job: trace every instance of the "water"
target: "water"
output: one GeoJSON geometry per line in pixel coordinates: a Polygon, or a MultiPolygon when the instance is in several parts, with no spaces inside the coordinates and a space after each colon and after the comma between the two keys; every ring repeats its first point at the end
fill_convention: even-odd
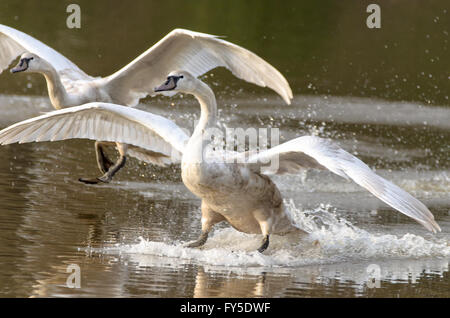
{"type": "MultiPolygon", "coordinates": [[[[223,70],[214,71],[203,78],[216,91],[221,124],[228,127],[279,127],[282,142],[308,133],[330,138],[366,162],[380,174],[408,191],[428,206],[442,229],[442,233],[431,234],[414,221],[393,210],[358,186],[330,173],[313,171],[306,174],[274,177],[295,221],[310,232],[309,236],[272,236],[270,248],[262,255],[255,251],[262,237],[240,233],[225,225],[218,225],[203,249],[187,249],[182,245],[198,237],[200,230],[200,202],[181,184],[179,167],[155,168],[131,159],[111,184],[87,186],[76,181],[79,177],[98,176],[92,140],[2,146],[0,152],[0,296],[27,297],[115,297],[120,296],[145,297],[449,297],[450,223],[450,119],[448,73],[448,15],[444,1],[435,1],[429,6],[421,6],[419,1],[400,2],[385,10],[382,30],[371,33],[365,27],[354,27],[364,21],[365,4],[355,6],[332,3],[318,5],[294,2],[281,8],[269,2],[231,2],[218,7],[204,1],[193,7],[181,2],[159,3],[157,12],[151,2],[125,7],[118,2],[99,17],[100,4],[80,2],[84,21],[80,30],[68,30],[65,26],[65,4],[59,1],[53,5],[27,1],[1,1],[0,22],[26,31],[62,52],[90,74],[109,74],[141,52],[175,26],[216,34],[226,34],[230,40],[253,50],[278,67],[290,82],[295,95],[292,105],[287,107],[270,91],[244,84],[223,70]],[[70,264],[79,265],[81,272],[81,288],[69,289],[66,284],[70,264]],[[370,288],[368,270],[375,267],[380,270],[380,288],[370,288]],[[404,19],[419,19],[416,25],[407,24],[404,19]],[[40,20],[32,17],[38,12],[44,17],[40,20]],[[113,34],[115,41],[105,41],[113,34]],[[119,26],[118,19],[127,22],[119,26]]],[[[0,77],[0,126],[4,127],[20,120],[51,110],[42,77],[4,73],[0,77]]],[[[193,97],[144,99],[139,108],[167,116],[191,131],[200,111],[193,97]]]]}
{"type": "MultiPolygon", "coordinates": [[[[242,234],[224,225],[219,225],[203,249],[186,249],[183,244],[198,237],[200,229],[199,201],[181,184],[178,166],[165,169],[150,167],[131,159],[113,183],[96,187],[78,183],[78,177],[97,175],[92,141],[76,141],[5,146],[1,148],[0,185],[4,198],[1,202],[1,294],[11,296],[146,296],[177,297],[210,296],[417,296],[448,295],[448,262],[450,258],[449,175],[446,144],[437,142],[427,146],[431,149],[427,152],[415,140],[418,134],[406,134],[398,140],[392,136],[392,130],[383,127],[390,124],[380,119],[377,124],[363,120],[367,110],[374,108],[374,101],[345,99],[315,105],[316,116],[302,126],[299,134],[315,132],[323,136],[332,136],[344,147],[357,153],[376,168],[378,173],[399,185],[421,200],[431,209],[442,229],[441,233],[433,235],[410,219],[394,211],[356,185],[326,172],[310,172],[306,175],[274,177],[296,222],[311,233],[308,237],[273,237],[269,250],[263,256],[255,251],[260,241],[260,236],[242,234]],[[352,109],[351,124],[340,123],[344,128],[335,129],[333,125],[322,125],[321,113],[332,106],[343,111],[352,109]],[[81,270],[82,289],[68,289],[65,285],[67,277],[66,269],[69,264],[78,264],[81,270]],[[381,289],[367,288],[368,275],[366,269],[372,263],[381,267],[381,289]],[[378,137],[366,133],[377,130],[378,137]],[[352,133],[353,129],[359,131],[357,137],[352,133]]],[[[293,106],[273,114],[258,111],[249,100],[238,108],[222,108],[222,121],[230,126],[258,125],[255,116],[264,121],[268,115],[274,123],[283,123],[281,135],[288,139],[294,136],[299,128],[289,123],[292,114],[305,111],[300,101],[314,102],[316,98],[297,97],[293,106]]],[[[424,140],[449,138],[448,128],[437,120],[437,128],[431,122],[425,126],[413,124],[409,130],[418,130],[424,140]]],[[[173,107],[170,116],[187,123],[195,118],[190,112],[197,115],[195,101],[183,98],[173,107]]],[[[164,111],[170,101],[162,98],[151,106],[141,105],[143,109],[164,111]]],[[[405,104],[405,119],[412,109],[421,109],[419,104],[405,104]]],[[[397,109],[388,120],[400,121],[403,116],[397,109]]],[[[40,103],[41,98],[27,97],[27,103],[40,103]]],[[[23,98],[7,108],[20,109],[23,98]]],[[[444,116],[450,116],[450,109],[436,108],[444,116]]],[[[378,106],[387,108],[386,103],[375,101],[378,106]]],[[[13,101],[15,97],[1,96],[13,101]]],[[[403,126],[398,122],[393,127],[403,126]]]]}

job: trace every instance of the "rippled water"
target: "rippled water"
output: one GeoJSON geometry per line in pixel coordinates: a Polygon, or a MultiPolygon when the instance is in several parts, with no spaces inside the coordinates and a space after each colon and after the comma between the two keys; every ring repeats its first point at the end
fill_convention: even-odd
{"type": "MultiPolygon", "coordinates": [[[[280,127],[282,139],[312,133],[332,138],[377,169],[378,173],[402,187],[424,202],[434,214],[443,231],[434,236],[412,220],[391,209],[356,185],[330,173],[313,171],[303,175],[278,176],[274,178],[284,196],[295,221],[311,234],[307,236],[273,236],[269,250],[263,256],[255,251],[260,242],[260,236],[240,233],[225,225],[218,225],[203,249],[186,249],[182,244],[196,238],[200,231],[200,202],[181,184],[179,167],[164,169],[147,166],[132,159],[110,185],[87,186],[76,181],[80,176],[97,176],[92,142],[84,140],[34,144],[1,146],[0,183],[3,198],[0,202],[0,253],[1,257],[0,292],[3,296],[101,296],[223,297],[372,296],[449,296],[450,224],[450,191],[449,150],[450,124],[442,118],[450,118],[450,109],[443,107],[426,108],[414,103],[395,103],[369,99],[296,97],[292,106],[280,106],[276,114],[267,110],[281,103],[267,96],[260,107],[250,99],[237,100],[220,98],[222,124],[231,127],[280,127]],[[75,263],[81,268],[81,289],[66,288],[67,267],[75,263]],[[368,288],[368,266],[380,266],[381,288],[368,288]],[[431,110],[440,116],[430,116],[431,110]]],[[[189,130],[199,113],[194,99],[185,97],[173,99],[161,98],[139,108],[163,114],[170,108],[169,116],[189,130]]],[[[2,95],[0,99],[3,126],[20,114],[29,115],[30,104],[42,106],[36,112],[48,110],[49,106],[45,99],[2,95]]]]}

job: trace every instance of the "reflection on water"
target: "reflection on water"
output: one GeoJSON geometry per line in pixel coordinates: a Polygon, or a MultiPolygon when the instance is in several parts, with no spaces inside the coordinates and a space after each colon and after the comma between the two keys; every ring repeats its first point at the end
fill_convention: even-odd
{"type": "MultiPolygon", "coordinates": [[[[200,203],[181,183],[179,167],[155,168],[131,159],[110,185],[87,186],[76,181],[80,176],[97,175],[92,142],[83,140],[51,143],[0,146],[0,296],[39,297],[55,296],[66,297],[130,296],[149,297],[368,297],[449,297],[450,221],[450,120],[448,77],[448,14],[444,0],[425,5],[420,1],[379,1],[384,13],[381,30],[368,30],[364,25],[368,1],[338,2],[286,1],[282,7],[274,1],[229,1],[218,4],[208,1],[197,1],[195,6],[185,1],[156,2],[144,1],[135,6],[118,1],[78,1],[82,9],[82,29],[70,30],[65,27],[65,3],[3,0],[0,5],[0,22],[20,29],[51,45],[92,75],[109,75],[146,49],[175,26],[221,35],[260,54],[285,74],[296,96],[291,106],[285,106],[272,92],[245,84],[223,70],[215,70],[202,78],[216,91],[221,124],[225,127],[279,127],[282,142],[307,133],[335,139],[343,147],[365,161],[380,174],[412,193],[429,207],[443,231],[433,236],[412,220],[394,211],[357,186],[327,172],[310,172],[305,175],[274,177],[297,221],[312,234],[305,237],[274,237],[268,250],[263,256],[254,251],[261,237],[239,233],[224,225],[218,225],[204,249],[185,249],[183,243],[197,238],[200,230],[200,203]],[[75,263],[81,268],[81,289],[67,289],[67,266],[75,263]],[[380,288],[369,288],[367,268],[374,263],[380,270],[380,288]]],[[[0,127],[51,110],[43,78],[37,75],[11,74],[5,72],[0,75],[0,127]]],[[[179,96],[173,99],[161,98],[144,100],[139,108],[164,115],[191,131],[199,113],[198,106],[191,97],[179,96]]]]}
{"type": "MultiPolygon", "coordinates": [[[[312,234],[305,237],[274,237],[269,250],[263,256],[255,251],[261,237],[240,233],[224,225],[219,225],[203,249],[186,249],[182,244],[196,238],[200,230],[199,201],[181,184],[179,167],[156,168],[131,160],[113,183],[99,186],[85,186],[77,181],[78,177],[96,173],[92,142],[83,140],[49,143],[1,146],[0,185],[4,197],[0,202],[0,251],[1,255],[0,290],[2,296],[68,296],[251,297],[437,296],[448,297],[448,265],[450,257],[449,180],[448,145],[434,139],[449,140],[450,131],[441,117],[450,116],[448,108],[436,107],[441,115],[435,121],[425,113],[409,114],[411,109],[421,110],[421,106],[413,103],[405,104],[403,108],[388,108],[389,103],[364,99],[332,99],[318,104],[316,96],[295,98],[294,104],[273,115],[244,99],[238,107],[224,106],[221,110],[221,122],[229,127],[268,126],[281,127],[281,137],[288,139],[298,135],[312,133],[334,138],[345,148],[357,154],[376,168],[378,173],[396,183],[419,198],[431,209],[443,231],[435,236],[410,219],[394,211],[356,185],[329,173],[312,171],[304,175],[279,176],[274,179],[285,197],[296,222],[312,234]],[[72,263],[81,267],[81,289],[70,289],[65,286],[68,275],[66,269],[72,263]],[[369,289],[367,267],[373,263],[380,267],[380,289],[369,289]],[[387,110],[393,109],[391,116],[374,112],[368,117],[375,104],[387,110]],[[305,104],[314,106],[311,116],[303,116],[305,104]],[[354,108],[347,121],[334,119],[354,108]],[[336,115],[332,120],[323,117],[327,108],[336,115]],[[427,152],[416,141],[419,137],[427,143],[427,152]],[[400,127],[410,127],[408,133],[401,134],[400,127]],[[400,130],[398,140],[391,132],[400,130]],[[419,124],[426,117],[428,124],[419,124]]],[[[188,129],[199,114],[193,99],[178,98],[169,116],[188,129]]],[[[164,114],[169,100],[163,98],[141,108],[164,114]]],[[[220,105],[231,105],[236,101],[221,98],[220,105]]],[[[17,109],[24,106],[20,103],[9,102],[17,109]]]]}

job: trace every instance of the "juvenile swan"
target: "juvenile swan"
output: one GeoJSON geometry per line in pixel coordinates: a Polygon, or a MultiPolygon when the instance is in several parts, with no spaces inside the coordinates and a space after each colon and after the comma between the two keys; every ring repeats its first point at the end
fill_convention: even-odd
{"type": "Polygon", "coordinates": [[[430,211],[419,201],[403,190],[377,175],[360,160],[327,140],[312,136],[305,136],[297,138],[268,150],[257,153],[231,153],[209,147],[210,140],[204,136],[208,130],[217,129],[216,102],[213,91],[204,83],[186,71],[171,72],[164,84],[156,88],[155,92],[168,91],[181,92],[194,95],[200,103],[201,111],[200,120],[186,146],[182,159],[182,180],[189,190],[202,199],[201,209],[202,213],[202,233],[197,241],[191,243],[189,247],[196,247],[204,244],[212,227],[218,222],[227,221],[236,229],[246,233],[263,234],[263,242],[257,251],[262,252],[269,246],[269,234],[284,234],[298,229],[291,221],[284,207],[281,195],[277,187],[265,173],[293,173],[306,168],[327,169],[347,179],[351,179],[394,208],[411,217],[432,232],[441,231],[430,211]],[[264,164],[275,158],[280,162],[277,171],[264,169],[264,164]]]}
{"type": "Polygon", "coordinates": [[[107,104],[95,103],[54,112],[18,123],[0,131],[0,144],[80,138],[98,139],[122,142],[145,148],[158,133],[168,148],[172,147],[182,153],[182,179],[187,188],[202,199],[201,207],[202,215],[202,232],[198,240],[187,245],[194,248],[203,245],[214,225],[224,220],[241,232],[263,234],[264,238],[258,251],[262,252],[269,246],[269,234],[282,234],[299,230],[292,224],[283,204],[281,195],[276,186],[266,174],[295,173],[302,169],[327,169],[345,178],[352,180],[392,207],[415,220],[431,231],[436,232],[441,230],[425,205],[397,186],[377,175],[364,163],[328,140],[312,136],[299,137],[270,149],[256,153],[231,153],[211,149],[208,138],[203,138],[208,129],[216,128],[216,102],[214,94],[207,85],[188,72],[171,72],[164,84],[154,90],[159,91],[183,92],[194,95],[199,102],[201,110],[200,120],[190,138],[180,132],[174,135],[167,131],[173,128],[175,124],[167,122],[158,127],[149,127],[150,121],[145,120],[145,113],[139,110],[107,104]],[[275,158],[279,159],[279,168],[275,170],[264,170],[264,162],[275,158]],[[91,111],[98,106],[106,114],[98,125],[92,125],[100,116],[98,111],[91,111]],[[87,128],[81,134],[78,125],[83,125],[87,128]],[[235,160],[230,162],[226,156],[231,155],[235,160]],[[77,125],[71,124],[76,119],[77,125]]]}
{"type": "MultiPolygon", "coordinates": [[[[135,106],[141,98],[154,94],[153,88],[164,80],[167,74],[174,69],[187,70],[197,77],[217,67],[226,67],[237,77],[260,86],[273,88],[287,103],[292,97],[292,92],[286,80],[275,68],[253,53],[241,47],[211,35],[180,29],[173,30],[157,43],[127,65],[113,74],[104,78],[89,76],[64,56],[31,36],[5,25],[0,25],[0,73],[21,54],[19,64],[10,71],[14,73],[20,72],[41,73],[46,79],[51,104],[57,109],[75,106],[91,102],[104,102],[131,106],[135,106]]],[[[91,184],[102,182],[110,182],[112,178],[125,164],[127,154],[148,162],[147,153],[137,148],[129,149],[128,145],[116,143],[120,156],[116,163],[112,162],[104,153],[103,146],[110,144],[100,139],[95,144],[97,163],[103,175],[97,178],[81,178],[80,181],[91,184]]]]}

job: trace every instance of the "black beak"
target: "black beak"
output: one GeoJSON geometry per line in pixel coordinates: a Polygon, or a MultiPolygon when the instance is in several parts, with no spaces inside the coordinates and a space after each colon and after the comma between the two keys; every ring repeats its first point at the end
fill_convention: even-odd
{"type": "Polygon", "coordinates": [[[11,68],[11,73],[15,73],[24,71],[28,69],[28,64],[29,60],[24,58],[20,60],[18,65],[16,65],[12,70],[11,68]]]}
{"type": "Polygon", "coordinates": [[[154,91],[157,92],[172,90],[176,87],[176,84],[173,78],[168,78],[166,82],[163,84],[155,88],[154,91]]]}
{"type": "Polygon", "coordinates": [[[167,91],[175,89],[177,86],[178,81],[182,78],[184,78],[184,76],[182,75],[180,76],[171,76],[167,77],[167,79],[165,83],[154,89],[155,92],[167,91]]]}

